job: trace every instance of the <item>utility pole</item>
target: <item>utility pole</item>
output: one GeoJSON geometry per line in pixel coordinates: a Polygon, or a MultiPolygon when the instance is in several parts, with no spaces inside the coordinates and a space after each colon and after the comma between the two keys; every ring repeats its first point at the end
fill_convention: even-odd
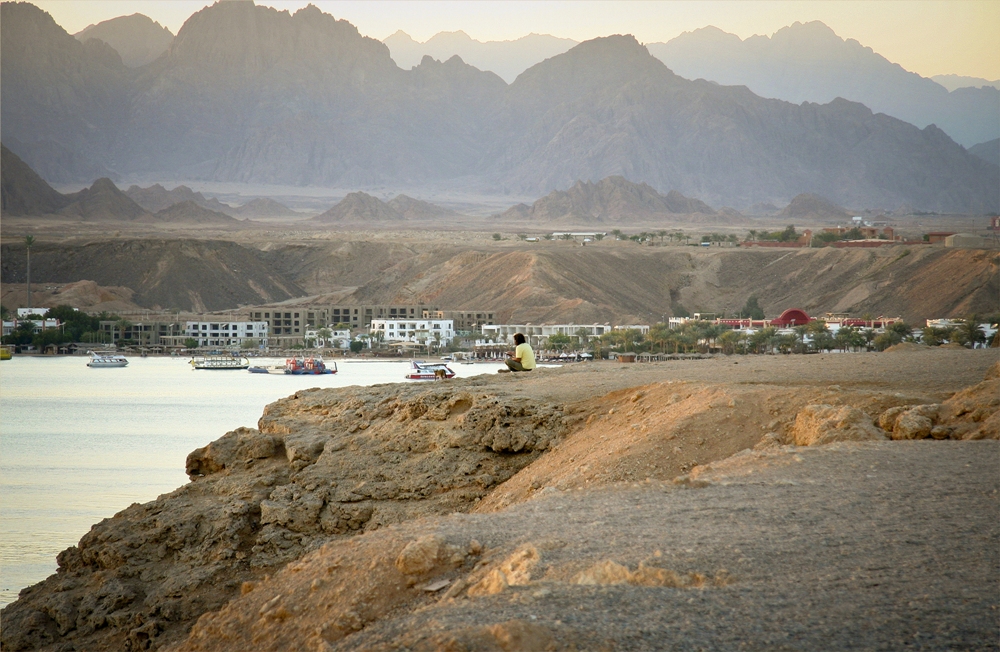
{"type": "Polygon", "coordinates": [[[30,315],[31,309],[31,299],[30,276],[30,250],[34,243],[34,236],[28,234],[25,238],[26,249],[27,253],[27,306],[30,315]]]}

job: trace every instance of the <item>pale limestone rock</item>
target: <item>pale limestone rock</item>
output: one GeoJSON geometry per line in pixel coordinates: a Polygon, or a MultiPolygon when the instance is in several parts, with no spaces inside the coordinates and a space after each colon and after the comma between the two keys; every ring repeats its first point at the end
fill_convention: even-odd
{"type": "Polygon", "coordinates": [[[915,440],[924,439],[930,436],[933,427],[933,423],[931,419],[925,416],[921,416],[915,408],[900,415],[897,419],[891,437],[894,440],[915,440]]]}
{"type": "Polygon", "coordinates": [[[794,444],[801,446],[821,445],[841,441],[869,441],[886,439],[884,432],[873,425],[871,417],[860,410],[851,406],[807,405],[798,414],[792,429],[794,444]]]}
{"type": "Polygon", "coordinates": [[[445,544],[444,538],[439,535],[428,535],[412,541],[404,548],[395,561],[396,568],[403,574],[410,575],[423,574],[433,569],[438,563],[439,556],[445,544]]]}
{"type": "Polygon", "coordinates": [[[888,409],[881,414],[878,419],[878,425],[883,429],[889,432],[894,430],[896,421],[898,417],[909,409],[909,406],[895,406],[888,409]]]}
{"type": "Polygon", "coordinates": [[[573,584],[588,585],[605,585],[624,584],[629,583],[632,574],[627,567],[610,560],[606,560],[587,569],[576,575],[573,579],[573,584]]]}

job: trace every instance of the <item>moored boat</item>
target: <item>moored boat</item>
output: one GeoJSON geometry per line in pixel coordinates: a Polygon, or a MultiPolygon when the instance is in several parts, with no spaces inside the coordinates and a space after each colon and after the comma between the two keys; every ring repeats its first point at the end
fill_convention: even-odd
{"type": "Polygon", "coordinates": [[[287,358],[284,365],[253,366],[248,369],[249,373],[284,375],[321,375],[337,373],[337,367],[335,362],[330,363],[331,367],[319,357],[310,357],[304,358],[287,358]]]}
{"type": "Polygon", "coordinates": [[[312,375],[333,374],[337,372],[336,362],[332,363],[332,368],[327,366],[321,357],[308,357],[306,358],[290,358],[286,360],[284,373],[294,375],[312,375]]]}
{"type": "Polygon", "coordinates": [[[196,356],[189,362],[194,369],[204,369],[227,370],[247,369],[249,366],[249,361],[246,357],[227,354],[196,356]]]}
{"type": "Polygon", "coordinates": [[[411,362],[411,368],[405,376],[406,379],[417,380],[433,380],[441,378],[451,378],[455,376],[455,372],[448,367],[446,363],[431,363],[415,360],[411,362]]]}
{"type": "Polygon", "coordinates": [[[115,353],[89,351],[90,359],[87,364],[88,367],[95,368],[120,368],[128,365],[128,361],[124,355],[115,353]]]}

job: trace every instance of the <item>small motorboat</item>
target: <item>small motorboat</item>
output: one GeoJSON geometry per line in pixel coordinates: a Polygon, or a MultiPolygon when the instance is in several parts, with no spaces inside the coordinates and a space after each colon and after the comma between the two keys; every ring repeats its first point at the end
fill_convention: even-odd
{"type": "Polygon", "coordinates": [[[430,380],[454,378],[455,372],[448,367],[447,364],[435,362],[431,363],[415,360],[411,362],[411,368],[405,376],[406,379],[415,380],[430,380]]]}
{"type": "Polygon", "coordinates": [[[90,359],[87,364],[88,367],[95,368],[120,368],[128,365],[128,361],[124,355],[115,353],[89,351],[90,359]]]}
{"type": "Polygon", "coordinates": [[[227,354],[196,356],[189,362],[194,369],[205,369],[226,370],[247,369],[249,366],[249,361],[246,357],[227,354]]]}

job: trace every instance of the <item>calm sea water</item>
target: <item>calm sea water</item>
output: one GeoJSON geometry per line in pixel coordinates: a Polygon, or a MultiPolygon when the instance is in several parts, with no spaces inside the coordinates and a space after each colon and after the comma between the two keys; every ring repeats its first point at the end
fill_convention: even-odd
{"type": "MultiPolygon", "coordinates": [[[[253,374],[243,371],[192,370],[187,358],[131,358],[128,367],[116,369],[90,369],[82,357],[19,357],[0,363],[0,607],[15,600],[20,589],[42,580],[56,570],[55,555],[75,543],[96,523],[135,503],[147,502],[188,482],[184,469],[186,455],[239,426],[255,427],[265,405],[301,389],[312,387],[339,387],[403,381],[407,363],[395,362],[338,361],[339,373],[325,376],[284,376],[253,374]]],[[[458,377],[495,372],[499,364],[453,365],[458,377]]],[[[263,364],[278,364],[283,360],[259,360],[263,364]]]]}

